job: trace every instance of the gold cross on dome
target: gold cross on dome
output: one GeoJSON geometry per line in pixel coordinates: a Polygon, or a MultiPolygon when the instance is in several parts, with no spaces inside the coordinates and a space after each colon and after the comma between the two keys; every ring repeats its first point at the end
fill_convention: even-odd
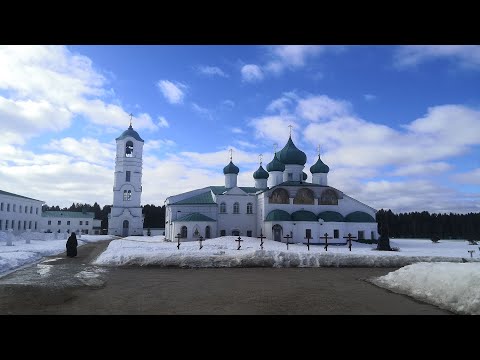
{"type": "Polygon", "coordinates": [[[130,128],[132,126],[132,122],[133,114],[131,113],[129,114],[130,118],[130,128]]]}

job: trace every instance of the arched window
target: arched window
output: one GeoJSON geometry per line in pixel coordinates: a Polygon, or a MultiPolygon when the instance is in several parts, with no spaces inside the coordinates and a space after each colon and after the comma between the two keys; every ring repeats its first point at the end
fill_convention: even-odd
{"type": "Polygon", "coordinates": [[[127,141],[125,151],[125,157],[132,157],[133,155],[133,142],[131,141],[127,141]]]}
{"type": "Polygon", "coordinates": [[[338,205],[338,199],[336,194],[335,191],[331,190],[332,189],[328,189],[324,191],[323,192],[319,200],[319,205],[338,205]]]}
{"type": "Polygon", "coordinates": [[[127,201],[128,199],[128,197],[127,190],[124,190],[123,195],[123,201],[127,201]]]}
{"type": "Polygon", "coordinates": [[[128,190],[127,193],[127,200],[131,200],[131,190],[128,190]]]}
{"type": "Polygon", "coordinates": [[[313,191],[307,188],[301,188],[303,189],[299,189],[293,201],[293,204],[307,204],[314,205],[314,195],[313,191]]]}
{"type": "Polygon", "coordinates": [[[235,214],[239,214],[239,203],[237,202],[236,201],[233,205],[233,213],[235,214]]]}
{"type": "Polygon", "coordinates": [[[289,195],[287,191],[282,188],[278,188],[274,190],[269,198],[269,203],[285,204],[289,204],[289,195]]]}
{"type": "Polygon", "coordinates": [[[187,238],[187,228],[186,226],[182,226],[181,229],[181,238],[187,238]]]}
{"type": "Polygon", "coordinates": [[[252,214],[253,212],[253,204],[251,203],[247,203],[247,214],[252,214]]]}
{"type": "Polygon", "coordinates": [[[220,205],[220,213],[226,213],[226,205],[223,201],[220,205]]]}
{"type": "Polygon", "coordinates": [[[206,226],[205,231],[205,238],[207,239],[211,237],[210,230],[210,226],[206,226]]]}

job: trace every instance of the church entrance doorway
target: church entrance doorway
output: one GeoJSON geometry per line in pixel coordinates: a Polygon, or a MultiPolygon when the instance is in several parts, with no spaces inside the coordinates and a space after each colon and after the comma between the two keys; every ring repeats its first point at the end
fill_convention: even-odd
{"type": "Polygon", "coordinates": [[[237,229],[233,229],[232,232],[232,236],[240,236],[240,231],[237,229]]]}
{"type": "Polygon", "coordinates": [[[129,222],[128,220],[124,220],[123,223],[122,236],[124,237],[128,236],[129,230],[129,222]]]}
{"type": "Polygon", "coordinates": [[[274,241],[279,241],[280,243],[282,238],[283,232],[283,230],[281,226],[277,224],[272,227],[273,233],[274,241]]]}
{"type": "Polygon", "coordinates": [[[210,230],[210,226],[206,226],[205,231],[205,238],[207,239],[211,237],[210,230]]]}

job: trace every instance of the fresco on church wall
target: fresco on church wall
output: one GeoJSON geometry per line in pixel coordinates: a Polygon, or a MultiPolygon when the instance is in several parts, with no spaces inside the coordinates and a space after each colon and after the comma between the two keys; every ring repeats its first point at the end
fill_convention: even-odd
{"type": "Polygon", "coordinates": [[[298,191],[293,201],[293,204],[305,204],[314,205],[314,195],[313,191],[307,188],[303,188],[299,190],[298,191]]]}
{"type": "Polygon", "coordinates": [[[336,194],[333,190],[329,189],[323,191],[320,198],[319,199],[319,205],[338,205],[338,199],[336,194]]]}
{"type": "Polygon", "coordinates": [[[289,204],[289,196],[288,192],[284,189],[280,188],[274,190],[269,198],[269,203],[274,204],[289,204]]]}

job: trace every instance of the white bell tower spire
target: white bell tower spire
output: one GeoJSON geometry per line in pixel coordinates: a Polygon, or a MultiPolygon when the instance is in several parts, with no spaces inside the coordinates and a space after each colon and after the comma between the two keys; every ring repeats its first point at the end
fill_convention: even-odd
{"type": "Polygon", "coordinates": [[[130,114],[130,126],[116,140],[116,154],[113,193],[113,206],[109,215],[108,228],[108,234],[120,236],[143,235],[143,218],[141,206],[142,180],[142,157],[144,141],[132,127],[132,122],[133,114],[130,114]]]}

